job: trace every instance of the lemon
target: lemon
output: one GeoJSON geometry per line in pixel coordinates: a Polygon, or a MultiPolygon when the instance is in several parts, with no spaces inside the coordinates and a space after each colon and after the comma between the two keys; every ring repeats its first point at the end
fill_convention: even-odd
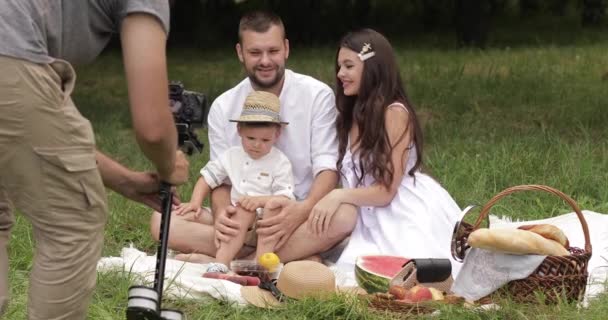
{"type": "Polygon", "coordinates": [[[269,252],[262,254],[258,259],[258,263],[269,271],[272,272],[278,267],[280,263],[280,259],[279,258],[276,254],[271,252],[269,252]]]}

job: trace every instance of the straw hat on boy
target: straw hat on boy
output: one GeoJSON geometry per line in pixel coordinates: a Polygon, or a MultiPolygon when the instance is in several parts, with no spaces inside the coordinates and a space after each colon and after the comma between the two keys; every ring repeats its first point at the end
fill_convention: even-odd
{"type": "MultiPolygon", "coordinates": [[[[326,266],[318,262],[312,261],[293,261],[285,265],[280,273],[275,287],[286,297],[296,299],[301,299],[305,297],[320,297],[336,292],[336,282],[334,273],[326,266]]],[[[280,305],[279,301],[270,291],[252,286],[242,286],[241,293],[244,299],[251,304],[260,307],[275,307],[280,305]]]]}
{"type": "Polygon", "coordinates": [[[248,95],[244,103],[241,115],[238,119],[231,119],[230,122],[268,122],[280,124],[288,124],[288,122],[284,122],[280,120],[280,102],[278,97],[271,93],[263,91],[254,91],[248,95]]]}

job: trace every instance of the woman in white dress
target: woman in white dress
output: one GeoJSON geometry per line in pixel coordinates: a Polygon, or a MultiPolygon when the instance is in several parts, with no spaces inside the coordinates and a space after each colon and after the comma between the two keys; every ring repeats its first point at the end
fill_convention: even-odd
{"type": "MultiPolygon", "coordinates": [[[[449,258],[451,234],[460,212],[459,207],[445,189],[431,177],[421,172],[423,147],[421,127],[404,89],[392,47],[384,36],[369,28],[349,33],[341,40],[336,59],[336,101],[338,112],[337,126],[339,141],[339,153],[338,168],[341,172],[343,188],[334,190],[319,201],[308,220],[308,224],[313,232],[324,233],[333,215],[343,203],[358,206],[357,223],[349,242],[338,261],[338,268],[352,271],[357,257],[361,255],[376,254],[396,255],[411,258],[449,258]]],[[[460,268],[453,263],[453,275],[460,268]]]]}

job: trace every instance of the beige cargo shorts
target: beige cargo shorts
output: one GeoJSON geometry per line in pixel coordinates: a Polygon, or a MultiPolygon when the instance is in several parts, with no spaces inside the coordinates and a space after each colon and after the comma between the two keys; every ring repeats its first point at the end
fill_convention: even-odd
{"type": "Polygon", "coordinates": [[[91,125],[77,110],[70,97],[76,77],[72,68],[67,62],[57,61],[50,65],[36,64],[0,55],[0,279],[0,309],[6,309],[8,298],[8,260],[7,249],[14,217],[14,209],[18,209],[32,224],[35,250],[30,277],[28,301],[28,319],[85,319],[88,306],[96,281],[96,266],[101,254],[104,228],[108,215],[105,190],[97,166],[95,156],[95,142],[91,125]]]}

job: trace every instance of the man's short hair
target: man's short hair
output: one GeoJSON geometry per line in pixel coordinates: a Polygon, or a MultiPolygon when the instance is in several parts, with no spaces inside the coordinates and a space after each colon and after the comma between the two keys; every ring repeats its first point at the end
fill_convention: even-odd
{"type": "Polygon", "coordinates": [[[238,33],[239,39],[239,43],[242,43],[242,33],[248,30],[253,31],[259,33],[263,33],[269,30],[272,25],[277,26],[281,28],[283,32],[283,39],[286,39],[285,29],[281,18],[277,15],[271,12],[267,11],[259,10],[254,10],[256,11],[251,11],[243,15],[240,20],[238,33]]]}

